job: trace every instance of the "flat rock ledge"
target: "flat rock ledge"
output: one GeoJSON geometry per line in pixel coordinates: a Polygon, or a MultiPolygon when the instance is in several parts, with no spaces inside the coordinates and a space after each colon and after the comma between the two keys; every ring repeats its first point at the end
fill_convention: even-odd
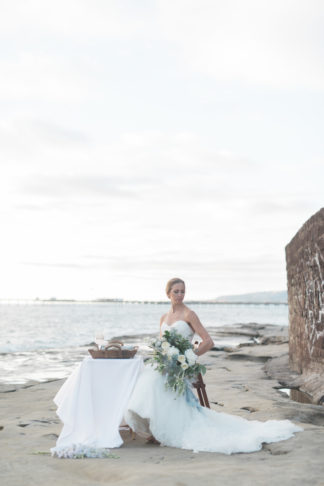
{"type": "Polygon", "coordinates": [[[308,395],[312,403],[319,405],[324,405],[324,382],[323,375],[319,373],[317,369],[310,369],[300,375],[289,367],[289,352],[279,357],[272,358],[265,365],[265,370],[268,376],[276,380],[284,387],[293,389],[297,389],[308,395]]]}
{"type": "MultiPolygon", "coordinates": [[[[50,457],[49,450],[53,447],[62,428],[53,399],[64,380],[13,387],[5,393],[0,393],[1,408],[0,423],[0,469],[5,486],[34,486],[40,482],[40,478],[45,478],[47,486],[99,486],[104,484],[127,486],[187,486],[223,484],[227,486],[275,485],[323,485],[324,406],[295,402],[280,391],[281,387],[298,383],[299,375],[290,371],[288,365],[287,328],[266,325],[260,326],[253,323],[247,325],[240,324],[224,329],[214,328],[209,330],[218,346],[201,357],[201,362],[207,366],[207,372],[204,378],[211,407],[216,411],[234,414],[252,420],[288,419],[302,426],[304,430],[288,440],[265,445],[256,453],[227,455],[212,453],[200,453],[149,444],[137,436],[134,441],[127,431],[122,432],[124,443],[121,448],[112,450],[112,459],[61,460],[50,457]],[[239,344],[227,346],[227,337],[238,337],[239,344]]],[[[129,339],[134,343],[134,336],[129,339]]]]}

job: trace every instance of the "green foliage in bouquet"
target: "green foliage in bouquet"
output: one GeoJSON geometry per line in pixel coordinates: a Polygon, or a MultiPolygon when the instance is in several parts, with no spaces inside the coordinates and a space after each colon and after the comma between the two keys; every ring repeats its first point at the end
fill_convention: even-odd
{"type": "Polygon", "coordinates": [[[196,363],[197,355],[194,353],[192,344],[188,340],[172,329],[163,334],[162,338],[154,341],[151,346],[154,350],[152,359],[150,361],[155,364],[156,370],[166,377],[166,387],[181,395],[185,393],[186,389],[190,386],[190,382],[200,373],[205,375],[206,369],[203,365],[196,363]]]}

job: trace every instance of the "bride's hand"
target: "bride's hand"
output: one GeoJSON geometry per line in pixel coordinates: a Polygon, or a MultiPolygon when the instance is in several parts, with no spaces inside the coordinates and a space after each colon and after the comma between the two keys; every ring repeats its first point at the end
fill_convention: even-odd
{"type": "Polygon", "coordinates": [[[198,347],[194,351],[197,356],[199,356],[203,354],[209,350],[214,346],[214,342],[208,332],[202,324],[199,319],[195,312],[191,311],[188,316],[188,320],[191,326],[195,333],[199,335],[202,340],[198,347]]]}

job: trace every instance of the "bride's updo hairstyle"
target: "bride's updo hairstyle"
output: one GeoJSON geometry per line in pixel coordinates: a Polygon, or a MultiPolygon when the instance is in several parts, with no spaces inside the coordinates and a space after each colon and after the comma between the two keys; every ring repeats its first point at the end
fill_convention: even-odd
{"type": "Polygon", "coordinates": [[[169,280],[166,285],[166,294],[169,298],[169,294],[174,284],[182,283],[185,287],[185,283],[182,279],[178,278],[173,278],[169,280]]]}

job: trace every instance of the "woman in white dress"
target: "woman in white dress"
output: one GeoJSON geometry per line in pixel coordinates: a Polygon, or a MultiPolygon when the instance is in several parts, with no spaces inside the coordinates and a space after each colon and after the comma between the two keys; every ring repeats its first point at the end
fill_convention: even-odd
{"type": "MultiPolygon", "coordinates": [[[[261,449],[263,442],[268,443],[288,439],[296,432],[304,430],[288,420],[271,420],[264,422],[252,420],[247,420],[241,417],[218,412],[201,406],[193,394],[179,395],[165,387],[165,377],[156,370],[153,365],[147,365],[140,376],[132,394],[125,417],[126,421],[139,435],[162,445],[192,450],[196,452],[201,451],[218,452],[228,454],[239,452],[253,452],[261,449]]],[[[213,341],[196,314],[183,303],[185,292],[185,284],[182,279],[174,278],[167,283],[166,292],[171,304],[170,311],[162,316],[160,322],[160,337],[167,330],[171,328],[184,337],[191,341],[195,332],[201,337],[201,343],[194,353],[201,355],[213,347],[213,341]]]]}

